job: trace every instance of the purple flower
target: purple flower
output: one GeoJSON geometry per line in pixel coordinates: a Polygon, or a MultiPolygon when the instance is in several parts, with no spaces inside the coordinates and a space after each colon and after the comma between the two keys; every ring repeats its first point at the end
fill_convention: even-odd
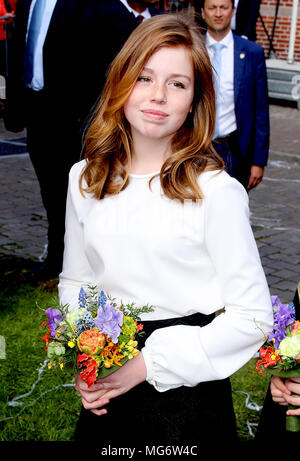
{"type": "Polygon", "coordinates": [[[87,301],[86,296],[87,298],[87,294],[84,289],[85,288],[81,288],[79,293],[78,300],[79,304],[79,308],[86,308],[87,306],[87,301]]]}
{"type": "Polygon", "coordinates": [[[49,319],[48,324],[49,327],[51,332],[51,336],[54,338],[55,338],[57,326],[58,323],[63,320],[63,319],[59,310],[57,309],[52,308],[48,308],[45,312],[48,316],[49,319]]]}
{"type": "Polygon", "coordinates": [[[101,306],[103,308],[107,300],[107,297],[103,290],[102,289],[98,298],[98,306],[101,306]]]}
{"type": "Polygon", "coordinates": [[[101,309],[101,306],[98,310],[97,316],[95,320],[95,324],[99,329],[103,333],[107,335],[111,339],[113,343],[117,343],[119,335],[120,335],[121,329],[123,322],[123,313],[111,305],[107,303],[101,309]]]}
{"type": "Polygon", "coordinates": [[[282,304],[278,296],[271,296],[271,299],[274,312],[274,327],[272,332],[267,339],[274,342],[276,350],[278,348],[281,341],[286,335],[288,326],[294,323],[295,317],[295,311],[293,303],[287,304],[282,304]]]}

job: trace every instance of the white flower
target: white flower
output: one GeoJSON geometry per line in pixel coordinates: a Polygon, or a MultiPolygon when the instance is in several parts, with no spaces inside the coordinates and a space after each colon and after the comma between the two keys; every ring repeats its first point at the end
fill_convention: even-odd
{"type": "Polygon", "coordinates": [[[288,336],[282,340],[279,346],[279,355],[284,358],[287,357],[296,359],[300,357],[300,336],[298,335],[294,335],[292,336],[288,336]]]}
{"type": "Polygon", "coordinates": [[[88,311],[86,309],[82,308],[69,312],[66,316],[66,322],[70,324],[71,327],[74,331],[74,323],[85,316],[88,311]]]}
{"type": "Polygon", "coordinates": [[[53,360],[61,358],[65,353],[65,348],[62,344],[55,342],[51,342],[50,344],[49,342],[47,353],[48,358],[53,360]]]}

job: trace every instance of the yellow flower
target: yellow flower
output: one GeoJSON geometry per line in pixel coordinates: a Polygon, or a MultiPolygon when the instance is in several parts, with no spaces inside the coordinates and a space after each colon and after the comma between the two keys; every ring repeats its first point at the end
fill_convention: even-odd
{"type": "Polygon", "coordinates": [[[64,365],[61,361],[61,363],[59,365],[62,370],[64,366],[64,365]]]}
{"type": "Polygon", "coordinates": [[[71,348],[75,347],[75,343],[73,341],[69,341],[68,344],[69,347],[71,348]]]}
{"type": "Polygon", "coordinates": [[[137,341],[129,340],[125,347],[130,354],[129,355],[127,354],[129,358],[132,358],[132,354],[135,355],[136,355],[137,351],[136,347],[138,343],[137,341]]]}

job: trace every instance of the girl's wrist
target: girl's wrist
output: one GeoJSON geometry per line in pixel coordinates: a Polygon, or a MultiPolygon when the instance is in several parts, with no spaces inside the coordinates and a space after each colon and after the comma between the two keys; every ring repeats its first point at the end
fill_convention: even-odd
{"type": "Polygon", "coordinates": [[[137,368],[137,379],[141,382],[145,381],[147,377],[147,371],[144,358],[142,352],[138,352],[140,353],[135,357],[137,368]]]}

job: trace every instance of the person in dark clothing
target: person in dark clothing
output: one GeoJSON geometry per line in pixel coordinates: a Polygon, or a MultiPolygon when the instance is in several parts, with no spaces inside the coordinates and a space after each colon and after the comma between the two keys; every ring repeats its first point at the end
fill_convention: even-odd
{"type": "Polygon", "coordinates": [[[118,0],[19,0],[17,5],[15,27],[9,50],[9,67],[4,120],[7,131],[17,132],[27,128],[27,137],[28,151],[40,185],[42,200],[47,213],[48,225],[48,253],[45,262],[31,274],[34,280],[44,280],[58,276],[61,270],[64,246],[65,218],[65,203],[67,192],[69,170],[74,163],[80,160],[82,145],[82,133],[89,113],[104,84],[106,71],[110,63],[125,41],[139,23],[135,16],[128,10],[139,6],[144,12],[149,6],[150,15],[160,13],[151,5],[154,1],[129,2],[118,0]]]}
{"type": "Polygon", "coordinates": [[[235,0],[235,5],[236,11],[232,26],[233,32],[237,35],[245,37],[253,41],[256,41],[256,25],[259,14],[261,0],[235,0]]]}
{"type": "Polygon", "coordinates": [[[263,179],[264,169],[268,159],[270,130],[269,123],[269,113],[267,79],[266,67],[263,47],[231,32],[231,20],[234,13],[233,0],[203,0],[202,16],[207,26],[205,37],[207,48],[215,73],[216,108],[217,110],[214,140],[214,148],[223,159],[226,165],[228,173],[240,181],[248,191],[257,186],[263,179]]]}

